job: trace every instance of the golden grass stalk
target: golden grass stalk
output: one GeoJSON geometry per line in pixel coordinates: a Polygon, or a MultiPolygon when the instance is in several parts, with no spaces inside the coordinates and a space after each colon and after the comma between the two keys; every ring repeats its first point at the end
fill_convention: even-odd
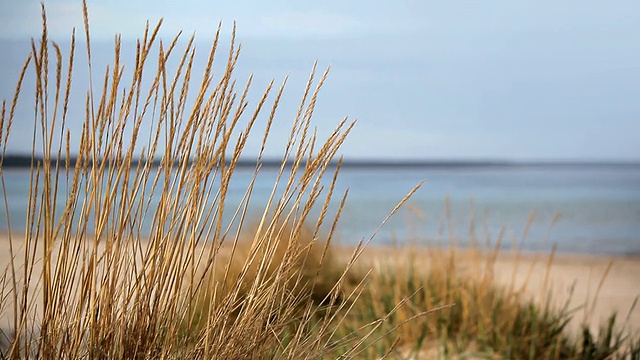
{"type": "Polygon", "coordinates": [[[334,167],[332,162],[354,123],[344,119],[327,139],[321,142],[311,130],[311,119],[326,72],[316,82],[314,66],[287,141],[283,159],[269,200],[253,227],[248,228],[248,210],[266,144],[286,82],[281,85],[269,106],[273,82],[266,88],[252,113],[248,113],[251,77],[239,93],[234,73],[240,50],[233,31],[224,71],[214,76],[213,67],[221,30],[217,31],[203,73],[195,73],[193,36],[181,50],[178,34],[168,45],[157,38],[161,23],[146,29],[136,48],[135,65],[129,74],[124,72],[119,35],[115,40],[113,66],[106,69],[100,86],[94,76],[87,4],[83,4],[89,84],[84,100],[85,118],[81,125],[79,148],[71,149],[68,109],[78,103],[70,95],[74,69],[75,30],[66,62],[59,45],[48,41],[46,11],[42,6],[43,33],[39,42],[32,41],[32,50],[24,65],[8,115],[3,101],[0,140],[3,160],[25,73],[32,69],[36,79],[31,181],[24,238],[9,235],[11,266],[2,276],[2,309],[11,309],[13,335],[2,355],[8,358],[120,358],[193,357],[206,358],[319,357],[328,352],[327,344],[340,343],[335,328],[346,305],[342,298],[353,299],[359,288],[348,294],[341,292],[342,284],[349,281],[347,273],[357,254],[344,267],[337,266],[329,248],[345,195],[333,215],[328,212],[341,162],[334,167]],[[234,208],[225,202],[237,165],[265,107],[271,107],[264,130],[252,180],[240,205],[234,208]],[[321,238],[323,224],[331,224],[328,236],[321,238]],[[178,66],[168,67],[169,58],[179,56],[178,66]],[[55,67],[55,78],[50,80],[49,67],[55,67]],[[312,209],[319,209],[320,216],[312,218],[312,209]],[[56,57],[48,56],[52,46],[56,57]]]}

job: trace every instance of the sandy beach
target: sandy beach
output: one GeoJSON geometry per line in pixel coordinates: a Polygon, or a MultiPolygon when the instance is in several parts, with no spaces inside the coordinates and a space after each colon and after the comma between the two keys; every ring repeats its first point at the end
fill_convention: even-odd
{"type": "MultiPolygon", "coordinates": [[[[588,322],[594,330],[598,324],[604,323],[613,312],[617,312],[620,325],[626,321],[625,325],[633,332],[640,332],[640,305],[632,309],[635,300],[640,294],[640,282],[638,278],[640,271],[640,257],[599,256],[560,254],[555,254],[550,263],[550,254],[500,252],[493,262],[493,278],[499,284],[506,287],[523,288],[525,292],[537,301],[546,301],[549,294],[553,294],[551,301],[557,306],[562,306],[569,300],[569,309],[576,309],[576,314],[569,328],[576,331],[582,322],[588,322]]],[[[407,253],[407,248],[380,247],[372,246],[365,250],[359,262],[364,265],[388,261],[402,262],[407,253]]],[[[458,271],[462,274],[473,274],[486,264],[490,253],[481,253],[456,249],[458,271]]],[[[0,271],[9,273],[10,256],[8,236],[4,233],[0,238],[0,271]]],[[[437,251],[447,251],[421,248],[411,249],[418,264],[427,263],[437,251]]],[[[0,326],[6,328],[11,314],[5,303],[1,305],[0,326]]],[[[14,252],[18,253],[16,263],[20,264],[22,258],[21,237],[14,237],[14,252]]],[[[4,289],[5,297],[10,287],[4,289]]],[[[6,286],[10,286],[7,275],[6,286]]],[[[350,252],[340,252],[346,255],[350,252]]]]}
{"type": "Polygon", "coordinates": [[[548,294],[552,295],[552,301],[557,306],[563,306],[567,301],[570,309],[576,309],[576,315],[570,325],[575,330],[581,322],[590,324],[593,329],[606,322],[613,312],[617,312],[619,325],[625,324],[633,332],[640,332],[640,306],[634,306],[635,299],[640,296],[640,282],[637,277],[640,272],[640,257],[599,256],[556,254],[548,267],[549,255],[539,254],[535,255],[529,254],[524,255],[517,269],[515,267],[516,262],[514,254],[500,254],[495,265],[495,279],[507,287],[514,278],[517,286],[522,286],[527,278],[526,289],[537,301],[545,301],[548,294]]]}

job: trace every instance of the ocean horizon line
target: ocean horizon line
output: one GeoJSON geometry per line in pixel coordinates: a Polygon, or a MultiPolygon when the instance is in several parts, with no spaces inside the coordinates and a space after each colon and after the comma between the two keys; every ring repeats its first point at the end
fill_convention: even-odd
{"type": "MultiPolygon", "coordinates": [[[[551,167],[640,167],[640,161],[612,160],[519,160],[497,159],[412,159],[400,158],[396,159],[390,158],[351,158],[345,157],[339,161],[332,161],[329,165],[335,167],[340,163],[342,168],[493,168],[551,167]]],[[[44,163],[44,157],[19,154],[8,154],[1,158],[0,166],[7,168],[30,168],[33,164],[44,163]]],[[[253,168],[259,165],[264,168],[277,168],[282,166],[284,160],[276,158],[266,158],[261,160],[241,158],[237,161],[236,166],[242,168],[253,168]]],[[[78,157],[72,156],[68,161],[71,168],[75,167],[78,161],[78,157]]],[[[157,167],[162,164],[162,160],[158,158],[152,161],[152,166],[157,167]]],[[[131,167],[138,166],[141,160],[136,158],[131,160],[131,167]]],[[[66,167],[67,158],[60,158],[59,167],[66,167]]],[[[285,167],[290,167],[295,164],[295,160],[288,160],[284,162],[285,167]]],[[[58,163],[58,159],[51,159],[49,165],[54,166],[58,163]]],[[[114,164],[123,159],[108,160],[114,164]]],[[[224,165],[228,165],[232,162],[228,158],[224,165]]],[[[104,158],[99,158],[96,162],[104,162],[104,158]]],[[[176,159],[173,163],[180,163],[182,159],[176,159]]],[[[304,166],[306,161],[299,163],[304,166]]],[[[189,163],[193,162],[192,158],[189,163]]]]}

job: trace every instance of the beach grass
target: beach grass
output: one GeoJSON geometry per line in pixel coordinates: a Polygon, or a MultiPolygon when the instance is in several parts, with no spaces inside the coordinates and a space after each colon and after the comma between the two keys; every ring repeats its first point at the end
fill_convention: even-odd
{"type": "MultiPolygon", "coordinates": [[[[564,331],[572,311],[534,303],[520,289],[498,287],[491,277],[495,252],[475,248],[472,261],[461,259],[462,249],[425,249],[409,247],[392,251],[393,256],[377,257],[366,252],[369,238],[348,249],[333,242],[346,194],[334,192],[340,169],[339,149],[354,125],[345,118],[326,139],[319,139],[311,124],[314,108],[327,72],[318,77],[314,66],[295,115],[270,197],[259,215],[249,215],[249,207],[264,153],[286,83],[270,83],[250,110],[251,77],[241,86],[233,74],[240,54],[233,31],[229,49],[219,49],[219,27],[201,74],[193,66],[196,55],[193,37],[182,41],[178,35],[167,44],[157,37],[161,23],[146,30],[137,45],[134,68],[125,70],[119,37],[115,38],[113,64],[104,71],[93,72],[88,8],[83,2],[88,69],[73,69],[77,55],[75,32],[67,55],[47,37],[46,11],[42,9],[43,32],[24,64],[13,99],[3,102],[0,123],[0,163],[6,154],[18,103],[25,101],[21,83],[32,73],[37,83],[33,96],[34,130],[29,201],[24,235],[13,232],[7,219],[10,262],[0,279],[0,312],[10,314],[0,336],[0,357],[9,359],[28,358],[213,358],[217,359],[310,358],[461,358],[594,359],[640,357],[640,341],[615,330],[613,320],[595,335],[587,326],[577,338],[564,331]],[[231,206],[225,200],[249,137],[261,140],[253,177],[240,204],[231,206]],[[70,97],[73,72],[87,70],[91,74],[90,85],[82,100],[70,97]],[[86,116],[80,126],[68,117],[70,106],[84,106],[86,116]],[[71,125],[82,130],[78,148],[71,148],[71,125]],[[470,274],[459,270],[462,264],[479,267],[470,274]],[[213,72],[216,58],[223,57],[222,71],[213,72]]],[[[0,166],[5,211],[9,215],[4,175],[0,166]]],[[[416,185],[390,214],[394,213],[420,185],[416,185]]]]}
{"type": "Polygon", "coordinates": [[[627,332],[620,326],[625,320],[612,314],[608,322],[596,332],[585,322],[578,333],[569,329],[569,323],[578,313],[578,309],[569,307],[569,298],[564,306],[555,306],[551,300],[553,293],[549,293],[547,302],[535,301],[524,287],[500,285],[493,277],[495,255],[492,250],[478,248],[466,249],[434,247],[404,247],[380,250],[386,255],[365,257],[371,261],[363,268],[373,269],[357,302],[345,322],[344,333],[355,330],[359,324],[382,318],[387,319],[369,340],[377,339],[366,350],[364,358],[377,358],[386,353],[390,358],[433,359],[465,358],[484,359],[590,359],[637,358],[640,349],[637,345],[637,336],[627,332]],[[423,309],[432,309],[426,315],[423,309]]]}
{"type": "Polygon", "coordinates": [[[351,294],[342,293],[349,269],[360,250],[341,269],[331,263],[330,243],[345,196],[333,193],[341,160],[332,161],[353,124],[344,118],[327,138],[319,140],[311,123],[317,96],[328,72],[317,78],[314,66],[295,116],[272,192],[261,214],[249,220],[247,214],[255,180],[260,172],[262,158],[286,82],[277,87],[271,82],[250,110],[251,77],[240,87],[233,74],[240,53],[233,30],[228,51],[219,56],[220,27],[216,35],[201,73],[196,74],[194,37],[181,42],[179,34],[167,44],[157,37],[161,24],[147,30],[137,44],[134,67],[125,71],[120,37],[116,37],[112,65],[103,72],[94,73],[87,4],[83,3],[86,56],[90,83],[84,100],[70,97],[77,49],[75,31],[71,37],[69,54],[63,55],[60,46],[47,38],[47,17],[42,5],[42,39],[32,42],[32,52],[25,61],[12,102],[2,104],[2,159],[6,155],[17,104],[25,95],[21,90],[28,71],[35,76],[33,145],[29,202],[24,236],[13,234],[7,218],[10,265],[3,274],[2,309],[12,313],[3,358],[147,358],[164,357],[205,358],[322,357],[336,340],[336,318],[351,294]],[[255,158],[255,174],[240,205],[229,206],[224,202],[237,164],[250,137],[256,132],[262,148],[255,158]],[[85,108],[86,117],[80,126],[70,119],[68,109],[79,104],[85,108]],[[82,129],[78,149],[71,149],[70,126],[82,129]],[[214,76],[214,59],[221,56],[226,65],[214,76]],[[338,198],[334,213],[328,212],[332,198],[338,198]],[[321,226],[330,228],[321,240],[321,226]],[[176,66],[168,67],[169,60],[177,58],[176,66]]]}

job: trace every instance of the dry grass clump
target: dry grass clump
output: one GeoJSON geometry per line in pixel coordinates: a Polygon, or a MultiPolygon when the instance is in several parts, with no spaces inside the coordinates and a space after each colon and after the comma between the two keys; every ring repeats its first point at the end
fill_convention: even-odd
{"type": "MultiPolygon", "coordinates": [[[[10,265],[2,275],[0,308],[10,313],[8,344],[1,349],[3,358],[20,358],[320,358],[340,347],[347,358],[365,343],[358,338],[338,339],[336,331],[346,311],[341,296],[352,301],[358,294],[342,292],[345,275],[362,249],[357,249],[343,267],[335,267],[328,250],[346,194],[342,197],[334,214],[328,213],[341,163],[332,161],[353,124],[343,120],[326,140],[320,141],[310,125],[318,93],[327,73],[316,80],[314,67],[293,122],[277,177],[267,204],[255,221],[255,227],[247,231],[249,205],[267,141],[286,81],[272,95],[273,81],[266,89],[252,112],[247,113],[251,79],[239,90],[233,73],[240,53],[233,35],[222,72],[214,74],[220,30],[214,39],[202,74],[193,67],[196,54],[192,36],[180,51],[179,35],[167,44],[157,38],[160,23],[138,40],[134,67],[126,70],[120,56],[120,38],[116,36],[113,63],[98,80],[93,73],[88,10],[84,2],[86,52],[90,83],[83,99],[70,97],[76,53],[75,31],[71,38],[69,55],[63,55],[59,46],[47,38],[46,12],[42,10],[43,32],[40,41],[32,41],[32,52],[26,60],[12,102],[3,102],[0,121],[0,164],[4,158],[26,73],[32,70],[37,83],[34,99],[34,132],[29,200],[25,236],[12,235],[8,218],[10,265]],[[253,177],[238,207],[225,204],[230,182],[248,140],[266,112],[264,127],[257,133],[262,140],[253,177]],[[85,113],[78,149],[71,149],[69,108],[83,103],[85,113]],[[322,226],[330,228],[323,241],[318,240],[322,226]]],[[[8,208],[4,175],[0,165],[4,206],[8,208]]]]}
{"type": "MultiPolygon", "coordinates": [[[[491,264],[483,264],[474,271],[460,271],[459,267],[474,260],[460,254],[460,250],[432,249],[406,249],[397,251],[396,258],[405,260],[403,266],[388,262],[383,262],[377,265],[358,304],[370,310],[366,317],[374,317],[393,309],[398,300],[407,299],[404,305],[393,312],[385,328],[389,328],[396,323],[406,323],[399,331],[397,348],[406,356],[411,355],[415,358],[422,358],[427,350],[434,358],[446,358],[458,356],[486,358],[566,358],[566,339],[563,334],[564,321],[568,315],[550,308],[542,308],[530,301],[524,293],[517,291],[507,291],[497,286],[491,278],[491,264]],[[432,309],[448,304],[454,304],[426,317],[413,319],[423,308],[432,309]]],[[[371,347],[388,348],[384,340],[371,347]]],[[[478,259],[486,259],[486,256],[478,254],[478,259]]],[[[350,316],[361,313],[356,310],[350,316]]],[[[366,320],[362,318],[355,322],[366,320]]]]}
{"type": "Polygon", "coordinates": [[[282,279],[286,287],[293,293],[299,293],[301,288],[313,287],[312,299],[319,304],[329,299],[332,291],[327,285],[341,278],[341,273],[336,273],[336,269],[343,265],[338,263],[333,253],[334,249],[329,246],[329,242],[318,237],[317,232],[305,225],[295,229],[291,225],[278,223],[270,227],[266,234],[260,233],[259,226],[255,225],[247,232],[247,239],[253,241],[240,241],[237,247],[229,253],[228,264],[223,264],[227,260],[223,255],[221,268],[227,280],[236,279],[253,279],[259,277],[274,281],[279,267],[292,268],[291,274],[296,278],[282,279]],[[259,264],[251,258],[270,259],[269,263],[259,264]]]}
{"type": "MultiPolygon", "coordinates": [[[[637,336],[616,327],[616,313],[595,333],[585,324],[578,335],[567,331],[567,325],[576,314],[575,309],[569,308],[569,298],[564,307],[558,308],[552,304],[550,296],[546,303],[535,302],[522,286],[499,286],[493,277],[498,250],[475,247],[469,249],[409,246],[394,249],[382,249],[383,254],[377,253],[378,249],[370,248],[363,258],[371,261],[356,266],[354,270],[372,268],[363,291],[354,307],[346,317],[340,330],[347,334],[362,332],[362,325],[384,317],[386,321],[366,340],[373,342],[363,352],[366,358],[375,358],[385,354],[390,358],[409,359],[636,359],[640,356],[640,341],[637,336]],[[439,309],[423,317],[425,309],[439,309]]],[[[551,253],[549,263],[554,258],[551,253]]]]}
{"type": "MultiPolygon", "coordinates": [[[[353,285],[353,280],[344,271],[347,263],[336,260],[328,241],[320,238],[318,232],[306,225],[294,227],[287,223],[278,223],[268,226],[266,230],[255,224],[244,231],[237,243],[231,246],[221,248],[212,266],[203,265],[196,275],[195,281],[201,281],[202,285],[197,304],[202,310],[202,316],[212,316],[208,309],[215,309],[220,312],[238,315],[252,298],[273,290],[279,296],[291,298],[300,305],[315,304],[319,309],[330,305],[336,305],[341,296],[341,283],[346,280],[353,285]]],[[[203,319],[198,319],[196,325],[201,325],[203,319]]]]}

